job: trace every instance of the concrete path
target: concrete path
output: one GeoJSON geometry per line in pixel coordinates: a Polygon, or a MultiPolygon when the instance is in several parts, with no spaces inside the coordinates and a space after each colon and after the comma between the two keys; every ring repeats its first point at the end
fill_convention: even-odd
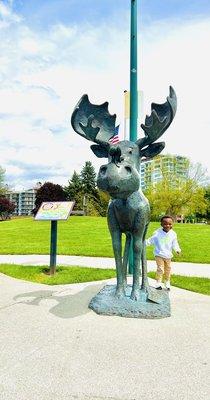
{"type": "MultiPolygon", "coordinates": [[[[67,256],[57,255],[57,265],[73,265],[88,266],[98,268],[115,268],[114,258],[91,257],[71,256],[67,256]]],[[[208,264],[181,263],[178,262],[172,262],[172,270],[174,274],[189,276],[195,276],[206,277],[210,278],[210,265],[208,264]]],[[[0,263],[12,263],[30,265],[49,265],[49,255],[0,255],[0,263]]],[[[156,266],[155,261],[148,261],[148,271],[156,271],[156,266]]]]}
{"type": "MultiPolygon", "coordinates": [[[[209,341],[210,323],[210,297],[175,288],[170,293],[172,309],[172,316],[166,319],[154,320],[129,319],[118,317],[99,316],[88,308],[89,301],[106,282],[99,282],[70,285],[48,286],[19,280],[0,274],[0,400],[155,400],[208,400],[210,396],[209,387],[210,365],[210,345],[209,341]]],[[[116,280],[109,280],[110,284],[116,280]]]]}

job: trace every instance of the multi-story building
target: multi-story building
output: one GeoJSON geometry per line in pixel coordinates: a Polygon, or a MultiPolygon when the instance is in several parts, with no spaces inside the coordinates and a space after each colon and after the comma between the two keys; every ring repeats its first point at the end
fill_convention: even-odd
{"type": "Polygon", "coordinates": [[[15,203],[16,206],[13,215],[31,215],[31,213],[35,205],[36,192],[39,186],[35,187],[35,188],[22,191],[7,191],[5,195],[11,202],[15,203]]]}
{"type": "Polygon", "coordinates": [[[172,180],[175,175],[182,178],[187,177],[189,169],[189,161],[186,157],[174,155],[160,155],[150,160],[142,160],[140,165],[141,187],[142,190],[146,190],[150,186],[155,184],[161,180],[164,172],[172,176],[172,180]]]}

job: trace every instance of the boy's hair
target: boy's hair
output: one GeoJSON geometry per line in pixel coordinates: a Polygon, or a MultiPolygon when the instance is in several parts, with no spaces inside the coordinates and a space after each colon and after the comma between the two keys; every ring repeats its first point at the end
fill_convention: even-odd
{"type": "Polygon", "coordinates": [[[162,215],[160,222],[162,223],[163,220],[167,218],[169,218],[173,221],[174,221],[173,217],[170,215],[164,215],[163,217],[162,215]]]}

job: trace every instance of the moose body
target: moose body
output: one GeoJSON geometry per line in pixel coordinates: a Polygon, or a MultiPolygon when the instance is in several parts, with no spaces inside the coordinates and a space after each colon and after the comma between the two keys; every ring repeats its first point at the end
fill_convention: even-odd
{"type": "Polygon", "coordinates": [[[152,111],[150,116],[146,116],[145,125],[141,124],[146,136],[134,142],[126,141],[122,141],[114,145],[110,144],[109,140],[114,136],[116,115],[110,115],[108,111],[108,102],[101,105],[94,105],[90,103],[87,94],[83,96],[73,112],[71,122],[75,131],[87,139],[97,143],[90,146],[95,155],[101,158],[105,157],[108,158],[108,163],[100,167],[97,179],[97,185],[101,190],[109,193],[111,197],[108,209],[108,224],[111,236],[116,266],[117,278],[116,296],[120,298],[126,296],[127,274],[127,267],[130,247],[132,244],[133,252],[133,282],[131,296],[131,300],[138,300],[140,296],[140,291],[147,292],[148,288],[147,267],[146,258],[145,239],[150,217],[150,209],[148,201],[140,189],[140,177],[139,172],[140,162],[142,157],[151,158],[160,153],[165,146],[164,142],[155,142],[165,131],[171,123],[174,117],[176,110],[176,96],[172,87],[170,87],[170,94],[164,104],[158,104],[152,103],[152,111]],[[123,257],[122,256],[122,234],[126,234],[126,239],[123,257]],[[140,288],[140,275],[142,265],[142,279],[140,288]]]}
{"type": "Polygon", "coordinates": [[[139,289],[140,265],[142,262],[142,280],[141,289],[146,291],[148,284],[147,279],[145,247],[145,239],[147,228],[149,223],[150,209],[148,201],[140,189],[139,160],[139,150],[138,145],[128,141],[124,141],[109,148],[109,163],[100,167],[97,179],[97,184],[100,189],[109,193],[111,197],[109,205],[107,218],[110,231],[115,259],[117,275],[117,280],[116,297],[125,296],[127,283],[127,267],[130,247],[132,242],[133,250],[133,285],[131,298],[137,300],[140,294],[139,289]],[[123,258],[122,257],[122,236],[123,232],[126,236],[126,240],[123,258]]]}
{"type": "Polygon", "coordinates": [[[114,199],[110,202],[108,210],[108,224],[112,239],[112,242],[116,265],[117,277],[117,284],[116,295],[119,297],[124,296],[127,283],[126,279],[127,275],[127,268],[129,252],[131,243],[133,247],[133,286],[131,296],[132,299],[138,300],[140,292],[139,290],[140,265],[142,262],[142,280],[141,289],[146,291],[148,286],[145,247],[145,238],[147,229],[149,222],[150,210],[148,201],[140,190],[139,192],[135,192],[126,199],[114,199]],[[126,234],[126,240],[123,261],[122,258],[122,233],[126,234]]]}

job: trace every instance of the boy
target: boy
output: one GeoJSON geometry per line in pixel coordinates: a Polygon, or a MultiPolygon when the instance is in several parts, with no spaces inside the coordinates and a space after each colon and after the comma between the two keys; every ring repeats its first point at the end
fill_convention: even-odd
{"type": "Polygon", "coordinates": [[[173,220],[171,216],[166,215],[161,218],[161,228],[160,228],[154,232],[153,236],[146,240],[146,245],[155,245],[154,253],[157,266],[156,277],[156,289],[161,290],[163,285],[161,284],[163,275],[164,273],[165,283],[166,290],[170,290],[170,285],[171,263],[171,258],[173,257],[172,250],[176,251],[177,254],[180,254],[181,250],[178,243],[176,234],[172,228],[173,224],[173,220]]]}

